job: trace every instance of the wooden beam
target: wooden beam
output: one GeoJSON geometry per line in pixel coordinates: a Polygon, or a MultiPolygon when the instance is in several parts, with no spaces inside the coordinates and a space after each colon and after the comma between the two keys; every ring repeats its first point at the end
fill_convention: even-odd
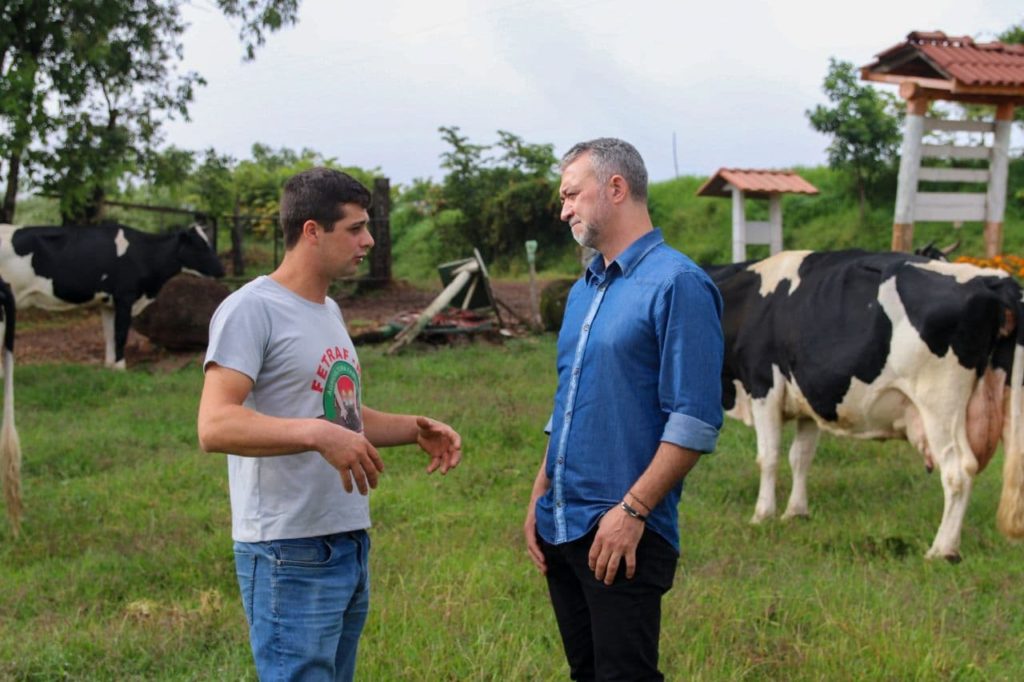
{"type": "Polygon", "coordinates": [[[895,233],[898,225],[908,224],[912,226],[914,219],[913,210],[914,206],[913,201],[914,194],[917,190],[921,156],[924,119],[923,115],[908,113],[905,121],[902,147],[901,152],[894,217],[894,250],[905,250],[895,246],[900,241],[895,233]]]}
{"type": "Polygon", "coordinates": [[[980,193],[936,192],[917,192],[915,196],[914,217],[916,221],[984,221],[986,217],[986,194],[980,193]]]}
{"type": "Polygon", "coordinates": [[[387,177],[375,177],[373,184],[373,199],[370,208],[370,229],[375,243],[369,254],[369,273],[370,287],[385,286],[392,281],[392,249],[390,229],[390,183],[387,177]]]}
{"type": "MultiPolygon", "coordinates": [[[[1012,124],[1011,120],[997,120],[989,165],[990,179],[987,191],[987,205],[986,222],[991,223],[997,223],[1001,226],[1004,220],[1008,180],[1009,148],[1012,124]]],[[[1001,227],[1000,228],[1000,237],[998,241],[1001,245],[1001,227]]]]}
{"type": "Polygon", "coordinates": [[[997,106],[1001,104],[1018,105],[1024,103],[1024,95],[1019,88],[1001,93],[992,93],[953,91],[946,89],[924,86],[920,83],[911,81],[905,81],[900,84],[899,93],[902,98],[907,100],[916,99],[938,100],[997,106]]]}
{"type": "Polygon", "coordinates": [[[968,85],[954,80],[952,91],[954,95],[971,95],[1009,97],[1019,97],[1021,89],[1019,85],[984,85],[980,86],[968,85]]]}
{"type": "Polygon", "coordinates": [[[479,262],[474,260],[457,268],[453,273],[455,277],[448,285],[420,315],[397,334],[386,354],[391,355],[403,346],[413,341],[435,316],[451,303],[455,297],[471,278],[481,276],[479,262]]]}
{"type": "Polygon", "coordinates": [[[922,147],[922,157],[927,158],[968,160],[990,160],[991,148],[983,146],[973,146],[937,145],[924,144],[922,147]]]}
{"type": "Polygon", "coordinates": [[[907,100],[907,115],[922,117],[926,116],[930,104],[930,100],[923,98],[911,98],[907,100]]]}
{"type": "Polygon", "coordinates": [[[781,251],[783,247],[782,228],[782,216],[781,197],[779,193],[773,193],[769,199],[769,221],[771,234],[769,243],[770,249],[770,253],[773,255],[781,251]]]}
{"type": "Polygon", "coordinates": [[[986,222],[984,230],[984,237],[986,257],[991,259],[1002,253],[1003,229],[1003,222],[986,222]]]}
{"type": "Polygon", "coordinates": [[[902,87],[903,83],[910,83],[919,84],[920,86],[938,90],[952,90],[952,85],[948,80],[940,79],[918,78],[910,81],[907,76],[879,73],[866,71],[862,68],[861,73],[862,80],[898,85],[902,87]]]}
{"type": "Polygon", "coordinates": [[[899,252],[910,252],[913,247],[913,234],[914,228],[913,223],[894,223],[893,230],[892,247],[892,251],[899,252]]]}
{"type": "Polygon", "coordinates": [[[980,169],[955,168],[945,167],[923,167],[919,169],[918,177],[920,181],[933,182],[955,182],[988,183],[990,174],[988,170],[980,169]]]}
{"type": "Polygon", "coordinates": [[[744,192],[730,185],[732,193],[732,254],[733,262],[741,262],[746,260],[746,222],[745,217],[744,192]]]}
{"type": "Polygon", "coordinates": [[[976,132],[985,133],[990,133],[995,131],[995,122],[985,121],[957,120],[948,120],[929,118],[925,118],[924,127],[925,132],[936,131],[976,132]]]}

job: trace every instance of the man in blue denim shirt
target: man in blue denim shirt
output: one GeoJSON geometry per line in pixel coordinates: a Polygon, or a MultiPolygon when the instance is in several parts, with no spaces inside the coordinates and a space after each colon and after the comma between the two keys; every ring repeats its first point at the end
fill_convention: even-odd
{"type": "Polygon", "coordinates": [[[561,213],[579,243],[599,252],[569,294],[558,342],[558,382],[545,459],[535,480],[524,529],[529,556],[545,575],[573,680],[659,680],[658,647],[662,595],[671,588],[679,551],[678,505],[684,478],[701,454],[713,451],[722,421],[720,374],[722,366],[721,298],[712,281],[691,260],[666,244],[659,230],[653,228],[647,208],[647,175],[642,158],[632,146],[620,140],[604,138],[578,144],[562,158],[561,213]]]}

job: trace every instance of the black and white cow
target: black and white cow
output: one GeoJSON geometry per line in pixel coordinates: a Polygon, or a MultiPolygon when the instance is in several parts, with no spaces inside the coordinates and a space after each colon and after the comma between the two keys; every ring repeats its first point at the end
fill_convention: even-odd
{"type": "Polygon", "coordinates": [[[942,521],[927,556],[958,560],[962,524],[974,476],[984,468],[1002,439],[1006,458],[998,521],[1001,532],[1012,538],[1024,537],[1024,433],[1021,397],[1024,374],[1024,304],[1021,287],[1004,272],[897,253],[787,251],[761,261],[707,268],[723,294],[726,353],[723,371],[723,401],[727,414],[755,427],[761,480],[753,521],[758,523],[776,514],[775,486],[783,421],[796,420],[796,432],[789,454],[794,482],[784,517],[808,515],[807,474],[821,429],[841,435],[872,439],[908,439],[923,455],[927,467],[939,466],[945,499],[942,521]]]}
{"type": "Polygon", "coordinates": [[[106,365],[120,369],[125,367],[124,350],[132,317],[154,300],[159,290],[172,277],[182,271],[205,276],[220,277],[225,271],[200,226],[156,236],[114,222],[97,226],[71,227],[0,225],[0,276],[10,284],[18,307],[36,307],[52,310],[63,310],[82,305],[103,304],[102,315],[106,341],[106,365]]]}

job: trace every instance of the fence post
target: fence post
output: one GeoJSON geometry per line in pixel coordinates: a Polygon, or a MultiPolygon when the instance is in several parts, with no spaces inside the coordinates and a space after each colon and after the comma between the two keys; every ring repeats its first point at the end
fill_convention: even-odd
{"type": "Polygon", "coordinates": [[[240,213],[240,201],[236,196],[231,234],[232,252],[232,274],[235,276],[243,276],[245,268],[243,253],[242,239],[243,235],[242,221],[240,213]]]}
{"type": "Polygon", "coordinates": [[[360,288],[386,287],[392,280],[391,265],[390,208],[390,183],[387,177],[376,177],[373,184],[373,199],[370,209],[370,229],[375,243],[369,254],[369,276],[360,283],[360,288]]]}

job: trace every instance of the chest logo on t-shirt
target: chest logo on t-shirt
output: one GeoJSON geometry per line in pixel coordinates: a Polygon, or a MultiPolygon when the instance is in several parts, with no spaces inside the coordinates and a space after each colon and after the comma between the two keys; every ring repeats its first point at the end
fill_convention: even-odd
{"type": "Polygon", "coordinates": [[[361,409],[361,386],[360,377],[356,367],[350,363],[343,360],[337,360],[332,364],[325,383],[323,393],[323,405],[325,417],[329,420],[353,431],[362,432],[363,428],[361,409]]]}

